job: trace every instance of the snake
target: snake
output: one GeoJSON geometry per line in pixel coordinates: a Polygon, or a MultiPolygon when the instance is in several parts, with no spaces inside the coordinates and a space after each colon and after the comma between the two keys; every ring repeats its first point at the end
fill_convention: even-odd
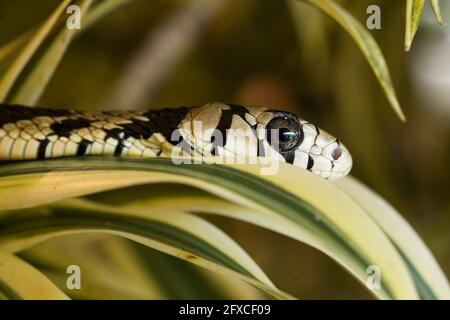
{"type": "Polygon", "coordinates": [[[233,156],[264,157],[287,163],[309,171],[325,179],[335,180],[348,174],[352,166],[352,158],[349,151],[340,141],[321,129],[289,112],[274,109],[264,106],[246,106],[214,102],[198,106],[190,106],[144,111],[125,111],[121,110],[101,111],[82,111],[4,104],[0,104],[0,161],[41,160],[63,157],[94,155],[125,157],[170,157],[176,154],[184,156],[233,156]]]}

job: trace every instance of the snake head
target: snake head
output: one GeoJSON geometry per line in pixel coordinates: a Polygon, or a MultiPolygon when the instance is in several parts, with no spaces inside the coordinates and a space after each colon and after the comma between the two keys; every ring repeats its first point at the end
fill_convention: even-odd
{"type": "Polygon", "coordinates": [[[279,111],[260,106],[244,106],[219,103],[211,103],[191,110],[190,114],[182,123],[181,128],[184,132],[183,136],[202,154],[224,155],[233,156],[238,155],[269,158],[287,162],[301,168],[306,169],[323,178],[330,180],[334,180],[348,174],[352,166],[352,159],[348,150],[341,142],[326,132],[288,112],[279,111]]]}

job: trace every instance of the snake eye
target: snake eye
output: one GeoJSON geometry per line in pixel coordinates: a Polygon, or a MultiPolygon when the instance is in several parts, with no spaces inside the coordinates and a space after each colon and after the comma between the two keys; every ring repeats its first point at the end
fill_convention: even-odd
{"type": "Polygon", "coordinates": [[[266,128],[268,131],[268,137],[267,139],[270,144],[276,148],[277,146],[281,152],[285,152],[293,149],[297,147],[303,140],[304,135],[300,124],[297,120],[287,116],[274,117],[267,125],[266,128]],[[274,138],[278,137],[278,139],[274,138]]]}

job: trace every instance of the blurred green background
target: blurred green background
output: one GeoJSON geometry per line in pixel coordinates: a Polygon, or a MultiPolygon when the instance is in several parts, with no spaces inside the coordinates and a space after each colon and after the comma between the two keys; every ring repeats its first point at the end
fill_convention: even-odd
{"type": "MultiPolygon", "coordinates": [[[[443,4],[444,26],[438,27],[428,7],[410,53],[403,51],[405,0],[375,0],[339,1],[347,10],[364,24],[368,16],[365,9],[374,3],[381,7],[381,30],[370,30],[384,53],[402,106],[408,119],[407,123],[401,123],[390,107],[368,64],[353,41],[336,23],[313,8],[301,3],[276,0],[211,0],[202,4],[205,8],[192,10],[192,1],[168,0],[139,1],[135,0],[83,32],[71,45],[39,104],[45,106],[85,109],[112,108],[134,108],[138,109],[201,104],[212,101],[268,105],[291,111],[332,133],[346,144],[354,158],[353,175],[368,185],[398,209],[425,241],[446,273],[450,278],[450,155],[450,6],[443,4]],[[146,69],[148,65],[159,68],[155,72],[146,69]],[[124,82],[131,73],[133,81],[124,82]],[[132,92],[141,88],[139,95],[132,92]]],[[[366,290],[330,259],[313,249],[281,236],[241,222],[209,217],[243,246],[281,289],[301,298],[372,298],[366,290]]],[[[28,1],[0,1],[0,46],[46,19],[60,1],[54,0],[28,1]]],[[[192,292],[182,292],[178,297],[196,297],[192,292]]],[[[182,269],[186,262],[173,261],[182,269]]]]}

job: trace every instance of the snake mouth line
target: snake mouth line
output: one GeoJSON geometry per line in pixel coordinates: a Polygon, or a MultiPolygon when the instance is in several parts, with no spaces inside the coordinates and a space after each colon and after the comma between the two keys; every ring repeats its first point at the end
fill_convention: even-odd
{"type": "Polygon", "coordinates": [[[337,171],[325,170],[314,170],[315,172],[322,173],[331,173],[329,174],[333,173],[336,174],[343,175],[349,172],[348,171],[348,170],[337,171]]]}

